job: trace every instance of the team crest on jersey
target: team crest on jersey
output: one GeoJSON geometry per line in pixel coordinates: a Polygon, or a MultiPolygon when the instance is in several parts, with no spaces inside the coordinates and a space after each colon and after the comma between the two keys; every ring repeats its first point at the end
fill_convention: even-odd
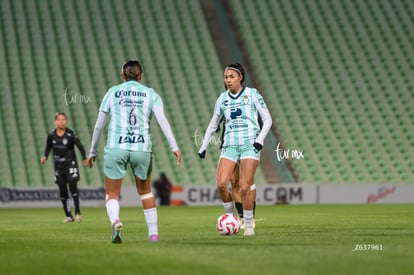
{"type": "Polygon", "coordinates": [[[243,98],[243,102],[245,105],[249,104],[249,97],[246,95],[244,95],[243,98]]]}
{"type": "Polygon", "coordinates": [[[68,141],[65,137],[62,141],[64,145],[67,145],[68,141]]]}

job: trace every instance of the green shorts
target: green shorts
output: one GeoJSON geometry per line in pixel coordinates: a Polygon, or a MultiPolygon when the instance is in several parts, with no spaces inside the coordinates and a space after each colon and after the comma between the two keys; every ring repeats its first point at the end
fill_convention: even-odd
{"type": "Polygon", "coordinates": [[[152,153],[150,152],[134,151],[116,148],[111,148],[105,147],[104,152],[104,172],[107,177],[111,179],[120,179],[124,177],[127,169],[128,162],[135,176],[142,180],[146,180],[152,171],[152,153]]]}
{"type": "Polygon", "coordinates": [[[253,144],[243,144],[245,145],[226,146],[222,148],[220,158],[225,158],[231,160],[236,163],[243,159],[253,159],[260,160],[260,152],[256,152],[255,148],[254,148],[253,144]]]}

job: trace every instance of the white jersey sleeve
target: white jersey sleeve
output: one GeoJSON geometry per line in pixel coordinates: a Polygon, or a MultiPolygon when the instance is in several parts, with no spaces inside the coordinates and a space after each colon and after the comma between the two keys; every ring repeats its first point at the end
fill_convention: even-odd
{"type": "Polygon", "coordinates": [[[268,133],[272,125],[272,119],[267,107],[264,101],[262,96],[257,91],[254,97],[253,96],[253,101],[255,105],[260,117],[261,117],[263,123],[262,127],[258,136],[256,137],[255,142],[259,143],[262,145],[264,144],[264,140],[268,133]]]}
{"type": "Polygon", "coordinates": [[[222,99],[223,93],[216,101],[214,112],[213,116],[206,130],[203,140],[203,142],[200,148],[199,153],[201,153],[205,150],[207,150],[210,140],[212,136],[216,131],[218,127],[220,120],[222,116],[221,103],[222,105],[222,99]]]}
{"type": "Polygon", "coordinates": [[[212,138],[213,133],[215,133],[218,127],[219,121],[220,123],[221,116],[215,113],[212,118],[208,126],[205,134],[203,140],[203,142],[200,148],[199,153],[201,153],[207,149],[210,142],[211,136],[212,138]]]}
{"type": "Polygon", "coordinates": [[[172,131],[169,123],[165,115],[163,107],[162,98],[158,97],[153,107],[153,112],[157,121],[160,126],[160,127],[170,146],[171,151],[175,151],[179,150],[179,149],[172,131]]]}
{"type": "Polygon", "coordinates": [[[97,119],[92,137],[91,146],[90,150],[89,157],[95,157],[97,154],[97,146],[99,142],[100,136],[101,138],[102,131],[105,125],[107,117],[107,113],[102,111],[100,111],[97,119]]]}

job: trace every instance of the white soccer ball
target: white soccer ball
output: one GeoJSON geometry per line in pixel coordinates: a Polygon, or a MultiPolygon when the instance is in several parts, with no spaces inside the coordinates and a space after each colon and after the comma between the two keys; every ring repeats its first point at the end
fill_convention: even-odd
{"type": "Polygon", "coordinates": [[[233,214],[232,214],[227,213],[223,214],[217,219],[216,230],[219,234],[224,235],[236,235],[240,230],[241,223],[240,220],[237,215],[233,214]]]}

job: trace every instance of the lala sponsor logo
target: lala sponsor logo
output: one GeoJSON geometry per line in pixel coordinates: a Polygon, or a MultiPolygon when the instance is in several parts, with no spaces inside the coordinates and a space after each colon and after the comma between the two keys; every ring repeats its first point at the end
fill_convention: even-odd
{"type": "Polygon", "coordinates": [[[375,194],[370,194],[367,199],[367,202],[370,203],[374,203],[379,200],[385,198],[391,194],[394,193],[397,187],[395,186],[388,188],[384,186],[384,187],[379,188],[378,192],[375,194]]]}

